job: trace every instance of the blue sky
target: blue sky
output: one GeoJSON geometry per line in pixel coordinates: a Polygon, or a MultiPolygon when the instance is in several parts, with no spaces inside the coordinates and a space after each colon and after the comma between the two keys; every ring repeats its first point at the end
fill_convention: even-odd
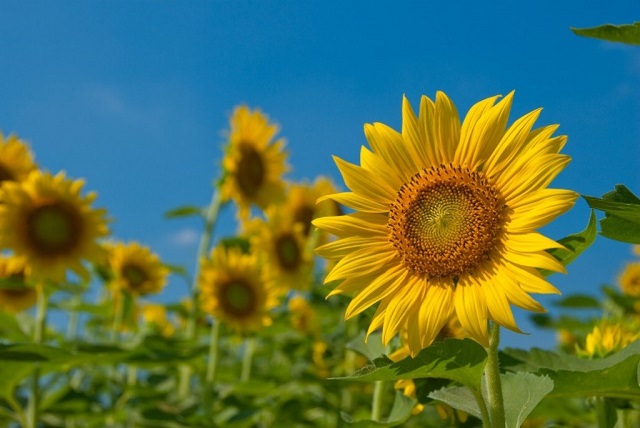
{"type": "MultiPolygon", "coordinates": [[[[288,178],[298,180],[328,175],[341,184],[331,154],[356,163],[360,146],[366,143],[362,130],[363,123],[380,121],[399,129],[402,94],[417,105],[421,95],[443,90],[453,99],[462,115],[477,100],[516,89],[511,120],[535,108],[545,107],[538,124],[560,123],[559,133],[570,136],[565,150],[574,160],[554,183],[588,195],[600,195],[622,182],[640,194],[640,48],[577,37],[568,28],[640,21],[640,4],[637,0],[619,1],[460,2],[260,1],[125,1],[3,1],[2,10],[0,93],[0,129],[29,141],[41,166],[54,172],[65,169],[70,177],[87,179],[87,189],[99,192],[98,205],[106,207],[115,220],[112,228],[117,238],[146,242],[168,262],[193,266],[199,224],[188,220],[164,220],[161,213],[180,204],[207,204],[221,154],[222,134],[234,105],[241,103],[260,108],[281,125],[293,169],[288,178]]],[[[569,275],[552,278],[564,292],[596,292],[602,284],[613,282],[625,261],[632,259],[629,246],[601,238],[582,258],[569,267],[569,275]]],[[[583,228],[588,218],[587,205],[581,200],[574,209],[544,231],[556,239],[583,228]]],[[[168,300],[183,293],[182,284],[174,280],[164,294],[168,300]]],[[[509,337],[507,342],[528,347],[537,337],[509,337]]],[[[233,232],[233,223],[223,220],[221,234],[233,232]]],[[[517,312],[525,330],[528,326],[525,313],[517,312]]]]}

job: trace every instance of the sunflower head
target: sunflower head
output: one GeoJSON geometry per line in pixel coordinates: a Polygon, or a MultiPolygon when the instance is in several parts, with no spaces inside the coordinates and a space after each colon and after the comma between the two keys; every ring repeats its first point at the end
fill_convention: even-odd
{"type": "Polygon", "coordinates": [[[37,297],[37,289],[27,284],[25,271],[26,267],[23,259],[9,256],[0,255],[0,309],[14,313],[20,312],[31,307],[36,303],[37,297]]]}
{"type": "Polygon", "coordinates": [[[384,344],[405,328],[408,333],[407,343],[412,356],[430,344],[453,315],[458,319],[465,333],[483,345],[488,345],[488,322],[492,321],[518,332],[511,308],[512,304],[528,310],[541,311],[542,307],[528,293],[558,293],[541,275],[538,268],[561,272],[565,268],[545,250],[561,245],[535,231],[572,206],[577,196],[576,192],[547,188],[551,181],[568,164],[569,158],[559,153],[566,141],[566,136],[553,137],[556,125],[533,128],[540,111],[535,110],[507,125],[513,92],[498,102],[498,96],[475,103],[461,121],[455,106],[444,93],[438,92],[434,101],[423,95],[417,116],[407,100],[403,99],[402,130],[398,132],[381,123],[365,125],[365,134],[372,149],[362,147],[359,166],[334,158],[349,191],[327,197],[351,209],[349,214],[315,219],[313,225],[337,236],[337,240],[316,248],[319,254],[336,263],[326,277],[324,282],[340,281],[330,295],[342,293],[353,295],[345,317],[357,315],[372,305],[379,304],[368,332],[381,328],[384,344]]]}
{"type": "Polygon", "coordinates": [[[89,274],[83,264],[84,260],[97,261],[104,257],[104,252],[97,240],[108,234],[106,210],[91,207],[97,194],[81,195],[83,180],[68,180],[62,172],[54,176],[48,173],[35,170],[22,182],[5,182],[0,193],[0,198],[3,202],[0,206],[0,248],[7,248],[12,250],[16,256],[27,260],[27,274],[34,278],[64,281],[68,268],[84,278],[88,278],[89,274]]]}
{"type": "Polygon", "coordinates": [[[271,324],[272,320],[269,311],[279,304],[275,291],[264,282],[256,255],[242,253],[239,249],[219,247],[213,250],[210,257],[202,260],[199,280],[201,292],[200,296],[202,308],[208,313],[240,332],[245,333],[255,331],[271,324]]]}
{"type": "Polygon", "coordinates": [[[9,135],[6,139],[0,132],[0,183],[7,181],[20,181],[26,179],[30,172],[37,169],[37,167],[34,161],[34,157],[27,143],[21,140],[16,135],[9,135]]]}
{"type": "Polygon", "coordinates": [[[288,302],[288,307],[293,328],[302,333],[306,333],[317,334],[319,331],[319,326],[316,313],[310,304],[307,299],[297,294],[290,298],[288,302]]]}
{"type": "Polygon", "coordinates": [[[629,296],[636,297],[640,296],[640,262],[633,262],[626,265],[619,278],[619,284],[623,293],[629,296]]]}
{"type": "Polygon", "coordinates": [[[313,267],[313,258],[311,252],[307,247],[302,225],[291,218],[290,213],[277,206],[273,206],[266,210],[266,220],[258,218],[254,219],[247,225],[246,232],[250,236],[252,249],[260,254],[264,260],[263,269],[266,280],[273,288],[285,293],[292,289],[302,290],[310,288],[313,267]]]}
{"type": "Polygon", "coordinates": [[[152,331],[156,331],[166,337],[172,336],[175,331],[175,326],[168,320],[166,309],[164,305],[151,303],[147,303],[142,306],[141,314],[144,322],[152,331]]]}
{"type": "Polygon", "coordinates": [[[283,209],[289,212],[294,222],[302,224],[302,229],[305,236],[309,236],[312,228],[312,220],[319,217],[332,216],[341,214],[341,208],[337,203],[330,199],[324,199],[325,196],[336,193],[336,188],[328,178],[324,177],[318,177],[313,184],[302,183],[298,184],[291,184],[288,189],[286,198],[283,209]]]}
{"type": "Polygon", "coordinates": [[[136,242],[124,243],[120,243],[109,244],[109,266],[113,276],[111,284],[114,290],[120,290],[136,296],[158,293],[163,289],[166,284],[169,271],[163,264],[158,255],[152,252],[151,249],[136,242]]]}
{"type": "Polygon", "coordinates": [[[593,327],[592,331],[585,338],[584,348],[577,349],[578,355],[589,357],[604,357],[613,353],[621,350],[631,343],[640,338],[640,333],[638,333],[638,325],[629,325],[623,322],[614,322],[606,320],[593,327]]]}
{"type": "Polygon", "coordinates": [[[270,123],[267,117],[259,110],[251,110],[245,106],[238,106],[231,117],[229,139],[225,155],[222,162],[225,174],[221,189],[222,200],[232,200],[237,204],[240,217],[245,218],[249,216],[251,206],[254,205],[262,209],[275,202],[282,201],[284,194],[284,183],[281,176],[289,169],[285,162],[284,139],[273,140],[278,131],[277,125],[270,123]]]}

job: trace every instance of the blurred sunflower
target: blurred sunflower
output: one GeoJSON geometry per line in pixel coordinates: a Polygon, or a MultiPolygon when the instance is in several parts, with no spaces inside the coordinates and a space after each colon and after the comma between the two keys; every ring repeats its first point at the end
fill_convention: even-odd
{"type": "Polygon", "coordinates": [[[257,330],[272,323],[269,311],[279,304],[277,296],[273,289],[264,283],[256,255],[242,253],[239,249],[219,247],[213,250],[210,257],[201,261],[200,284],[200,300],[203,310],[240,332],[249,332],[257,330]]]}
{"type": "Polygon", "coordinates": [[[231,199],[237,204],[240,217],[247,218],[252,204],[264,209],[271,203],[278,202],[283,199],[285,186],[281,176],[288,170],[285,160],[287,155],[283,150],[285,144],[283,139],[273,140],[278,130],[278,126],[269,122],[267,117],[259,110],[250,111],[247,106],[239,106],[235,110],[230,121],[230,134],[226,153],[222,163],[225,173],[221,188],[221,196],[223,201],[231,199]]]}
{"type": "Polygon", "coordinates": [[[172,336],[175,331],[174,325],[169,321],[166,309],[164,305],[151,303],[145,303],[142,307],[141,312],[143,320],[148,328],[161,334],[166,337],[172,336]]]}
{"type": "Polygon", "coordinates": [[[26,274],[36,279],[65,280],[68,268],[85,279],[89,278],[89,273],[83,264],[83,260],[98,261],[104,256],[104,251],[96,240],[108,234],[106,210],[91,207],[97,194],[81,195],[84,180],[70,180],[61,172],[54,176],[37,170],[31,172],[25,180],[20,182],[4,182],[0,196],[3,202],[0,206],[0,248],[11,248],[15,255],[27,261],[26,274]]]}
{"type": "Polygon", "coordinates": [[[315,311],[307,299],[300,295],[293,295],[288,302],[288,307],[292,326],[301,333],[316,336],[319,334],[319,325],[316,312],[315,311]]]}
{"type": "Polygon", "coordinates": [[[0,183],[7,181],[21,181],[25,179],[31,171],[37,169],[32,152],[26,143],[14,135],[10,135],[5,139],[0,131],[0,183]]]}
{"type": "Polygon", "coordinates": [[[314,220],[313,225],[338,236],[338,240],[319,247],[317,252],[328,259],[339,260],[327,276],[325,283],[342,280],[330,294],[355,293],[344,317],[350,318],[379,302],[368,332],[382,328],[382,339],[385,344],[404,327],[408,330],[408,345],[412,355],[429,345],[454,312],[469,336],[484,345],[488,345],[488,320],[519,332],[509,304],[533,311],[544,311],[543,307],[530,297],[529,293],[559,293],[539,272],[538,267],[560,273],[566,269],[545,250],[563,246],[535,231],[574,205],[577,194],[571,191],[546,188],[571,159],[558,153],[566,142],[566,136],[551,137],[558,125],[533,129],[539,109],[520,118],[507,128],[513,92],[496,104],[497,95],[473,105],[461,124],[456,108],[444,93],[438,91],[435,102],[423,95],[417,117],[405,97],[403,104],[403,121],[401,134],[381,123],[365,126],[365,133],[372,150],[362,147],[360,166],[334,158],[350,191],[333,195],[332,199],[356,211],[351,214],[314,220]]]}
{"type": "Polygon", "coordinates": [[[160,292],[166,284],[169,271],[163,264],[158,256],[147,247],[135,242],[129,243],[116,243],[107,245],[109,252],[109,265],[113,275],[111,285],[114,290],[121,290],[136,296],[151,294],[160,292]]]}
{"type": "Polygon", "coordinates": [[[25,283],[26,276],[25,271],[26,266],[23,259],[17,259],[14,257],[0,255],[0,280],[2,284],[0,287],[0,309],[14,313],[20,312],[29,308],[36,304],[37,294],[36,288],[25,283]]]}
{"type": "Polygon", "coordinates": [[[594,327],[591,332],[586,336],[584,348],[577,348],[578,355],[589,357],[604,357],[621,350],[639,338],[638,327],[637,322],[631,325],[621,322],[614,322],[610,320],[604,320],[594,327]]]}
{"type": "Polygon", "coordinates": [[[304,236],[309,236],[311,229],[311,224],[312,220],[319,217],[334,216],[341,214],[340,206],[332,200],[318,200],[327,195],[335,194],[337,190],[331,181],[325,177],[318,177],[313,184],[302,183],[298,184],[291,184],[287,190],[287,194],[283,209],[290,212],[294,222],[302,224],[304,236]]]}
{"type": "Polygon", "coordinates": [[[302,225],[294,222],[287,212],[276,206],[271,206],[266,212],[266,220],[257,218],[247,225],[247,233],[251,238],[252,249],[264,258],[262,267],[266,280],[273,288],[285,293],[293,289],[300,290],[308,289],[311,285],[313,266],[313,258],[311,252],[307,247],[302,225]]]}
{"type": "Polygon", "coordinates": [[[626,265],[624,269],[619,278],[619,284],[622,291],[625,295],[636,297],[640,296],[640,262],[634,262],[626,265]]]}

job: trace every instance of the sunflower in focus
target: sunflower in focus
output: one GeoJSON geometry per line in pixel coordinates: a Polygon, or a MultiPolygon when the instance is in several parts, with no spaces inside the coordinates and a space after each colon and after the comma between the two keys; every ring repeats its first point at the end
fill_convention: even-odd
{"type": "Polygon", "coordinates": [[[318,177],[313,184],[302,183],[298,184],[291,184],[288,189],[286,198],[283,209],[290,212],[294,222],[302,224],[304,236],[309,237],[311,230],[312,220],[319,217],[334,216],[341,214],[340,206],[332,200],[320,199],[327,195],[335,194],[337,190],[331,181],[325,177],[318,177]]]}
{"type": "Polygon", "coordinates": [[[30,172],[37,169],[32,152],[26,143],[14,135],[10,135],[5,139],[0,132],[0,183],[7,181],[22,181],[28,176],[30,172]]]}
{"type": "Polygon", "coordinates": [[[203,310],[240,332],[248,332],[255,331],[272,323],[269,311],[278,305],[277,294],[263,281],[257,258],[254,254],[245,254],[236,248],[225,249],[224,247],[218,247],[213,250],[210,257],[201,261],[201,270],[199,280],[201,293],[200,299],[203,310]]]}
{"type": "Polygon", "coordinates": [[[535,231],[572,207],[578,195],[573,191],[546,188],[571,159],[559,152],[566,142],[566,136],[552,136],[558,125],[533,128],[541,109],[530,112],[507,127],[513,92],[499,101],[497,96],[480,101],[471,108],[461,123],[454,105],[444,93],[438,91],[435,102],[423,95],[418,116],[405,98],[403,102],[401,133],[379,123],[365,125],[365,134],[372,150],[362,147],[359,166],[334,158],[350,192],[334,194],[330,198],[356,211],[350,214],[314,220],[313,225],[337,236],[338,240],[319,246],[317,253],[337,263],[325,278],[325,282],[341,281],[330,294],[354,294],[344,317],[350,318],[378,303],[369,332],[382,328],[382,340],[386,345],[402,328],[408,331],[408,345],[412,356],[431,343],[448,320],[455,314],[465,332],[479,343],[488,346],[488,322],[492,321],[518,332],[511,305],[534,311],[545,310],[529,293],[560,293],[539,273],[538,268],[564,273],[564,266],[546,251],[562,245],[535,231]]]}
{"type": "Polygon", "coordinates": [[[111,285],[114,290],[121,290],[135,296],[159,293],[163,289],[167,282],[169,271],[163,264],[158,255],[152,252],[151,249],[136,242],[126,243],[119,243],[108,244],[109,254],[109,265],[113,275],[111,285]]]}
{"type": "Polygon", "coordinates": [[[16,258],[10,256],[0,255],[0,282],[3,282],[0,286],[0,309],[8,312],[17,313],[27,309],[35,305],[37,298],[37,293],[36,288],[25,283],[26,276],[25,271],[26,267],[23,259],[16,258]]]}
{"type": "Polygon", "coordinates": [[[253,204],[263,209],[272,203],[279,202],[283,199],[285,186],[281,176],[289,169],[285,162],[286,154],[283,150],[285,144],[283,139],[273,140],[278,131],[278,126],[269,122],[268,118],[259,110],[251,110],[246,106],[240,106],[235,109],[230,121],[230,134],[226,153],[222,162],[225,173],[221,188],[221,196],[223,201],[232,200],[237,204],[240,217],[245,218],[249,217],[250,208],[253,204]]]}
{"type": "Polygon", "coordinates": [[[91,207],[97,195],[93,193],[82,196],[81,191],[84,184],[83,180],[70,180],[61,172],[54,176],[49,173],[36,170],[31,172],[25,180],[20,182],[9,181],[3,183],[0,198],[3,202],[0,206],[0,248],[12,249],[16,256],[28,261],[26,265],[26,274],[35,279],[49,279],[55,281],[64,281],[68,268],[87,280],[90,274],[83,264],[84,260],[97,261],[104,257],[104,251],[97,241],[108,234],[106,210],[91,207]]]}
{"type": "Polygon", "coordinates": [[[246,232],[251,238],[251,247],[264,258],[263,269],[266,280],[275,289],[283,293],[293,289],[300,290],[308,289],[311,283],[313,270],[313,258],[311,252],[307,247],[302,224],[294,222],[288,213],[279,207],[273,206],[266,211],[266,220],[256,218],[246,226],[246,232]]]}

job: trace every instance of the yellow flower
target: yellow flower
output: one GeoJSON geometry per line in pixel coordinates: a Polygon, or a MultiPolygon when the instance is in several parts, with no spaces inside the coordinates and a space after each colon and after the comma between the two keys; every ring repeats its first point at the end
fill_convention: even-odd
{"type": "Polygon", "coordinates": [[[257,330],[272,323],[269,311],[278,305],[277,294],[263,280],[256,256],[252,254],[243,254],[240,250],[233,248],[227,250],[221,247],[213,250],[209,259],[202,260],[200,277],[201,303],[204,310],[213,316],[240,332],[248,332],[257,330]]]}
{"type": "Polygon", "coordinates": [[[284,205],[284,210],[290,212],[294,222],[302,224],[304,235],[309,236],[311,228],[311,221],[317,217],[333,216],[341,214],[340,206],[332,200],[327,200],[322,197],[336,193],[336,189],[332,182],[325,177],[318,177],[313,184],[291,184],[287,191],[287,196],[284,205]]]}
{"type": "Polygon", "coordinates": [[[567,136],[552,137],[557,125],[531,129],[541,110],[536,110],[520,118],[506,128],[513,92],[496,104],[497,96],[479,102],[470,109],[462,123],[453,104],[444,93],[438,91],[435,102],[423,96],[417,118],[406,98],[403,103],[403,121],[401,134],[381,123],[365,126],[365,133],[372,149],[362,148],[360,166],[335,158],[349,192],[334,194],[332,199],[356,211],[350,214],[313,220],[314,225],[337,236],[337,240],[316,249],[320,255],[338,262],[326,277],[325,282],[341,281],[330,294],[355,293],[344,317],[350,318],[379,302],[368,333],[382,327],[382,339],[385,344],[404,327],[408,329],[408,343],[412,356],[429,345],[454,313],[469,336],[484,345],[488,345],[487,325],[490,320],[518,332],[510,304],[532,311],[544,311],[543,307],[530,297],[529,293],[559,293],[537,272],[539,268],[563,273],[566,269],[545,250],[563,246],[535,231],[574,205],[577,194],[571,191],[546,188],[569,161],[569,156],[559,154],[567,136]]]}
{"type": "Polygon", "coordinates": [[[325,355],[328,349],[328,344],[322,340],[318,340],[313,342],[312,349],[312,360],[315,366],[317,373],[320,378],[327,378],[330,374],[330,370],[325,360],[325,355]]]}
{"type": "Polygon", "coordinates": [[[640,338],[637,326],[629,326],[604,320],[598,325],[594,326],[593,330],[588,334],[585,340],[585,348],[577,350],[578,355],[590,357],[603,357],[621,350],[631,343],[640,338]]]}
{"type": "Polygon", "coordinates": [[[230,132],[227,152],[223,160],[223,167],[226,174],[221,189],[222,201],[233,199],[238,207],[240,218],[247,218],[252,204],[264,209],[272,203],[281,201],[284,195],[284,183],[281,176],[289,169],[285,162],[286,154],[283,150],[285,144],[283,139],[273,140],[278,131],[278,126],[269,122],[267,117],[259,110],[250,111],[247,106],[239,106],[235,110],[230,121],[230,132]]]}
{"type": "Polygon", "coordinates": [[[168,319],[165,306],[160,304],[145,303],[142,307],[142,317],[145,322],[158,331],[165,337],[169,337],[174,333],[175,329],[173,325],[168,319]]]}
{"type": "Polygon", "coordinates": [[[62,172],[54,176],[37,170],[31,172],[25,180],[20,182],[4,182],[0,197],[3,202],[0,206],[0,247],[12,249],[16,256],[27,260],[26,273],[35,279],[65,280],[68,268],[87,280],[90,274],[83,264],[83,260],[98,261],[104,256],[104,251],[96,240],[108,234],[106,211],[91,206],[97,196],[94,192],[82,197],[81,191],[84,184],[82,180],[69,180],[62,172]]]}
{"type": "Polygon", "coordinates": [[[634,262],[626,265],[626,266],[619,278],[619,283],[622,291],[625,295],[636,297],[640,296],[640,263],[634,262]]]}
{"type": "Polygon", "coordinates": [[[305,298],[299,295],[295,295],[289,299],[288,304],[292,324],[295,329],[302,333],[310,333],[316,336],[319,332],[319,327],[316,313],[313,308],[305,298]]]}
{"type": "Polygon", "coordinates": [[[7,282],[0,287],[0,309],[6,311],[14,313],[20,312],[31,307],[36,303],[37,297],[37,293],[36,288],[25,284],[25,265],[24,260],[6,256],[0,254],[0,281],[7,282]]]}
{"type": "Polygon", "coordinates": [[[147,247],[136,242],[126,243],[116,243],[108,245],[109,251],[109,265],[113,274],[111,285],[115,290],[121,290],[137,296],[160,292],[166,284],[169,271],[162,263],[159,257],[147,247]]]}
{"type": "Polygon", "coordinates": [[[7,181],[23,181],[29,174],[29,173],[37,168],[33,158],[33,155],[26,143],[14,135],[10,135],[5,139],[0,131],[0,183],[7,181]]]}
{"type": "Polygon", "coordinates": [[[310,288],[313,269],[313,258],[311,252],[307,247],[301,224],[297,224],[289,217],[288,213],[276,206],[271,206],[266,212],[266,220],[257,218],[247,225],[247,233],[251,238],[252,249],[257,252],[264,258],[262,267],[266,280],[273,288],[285,293],[292,289],[302,290],[310,288]]]}

